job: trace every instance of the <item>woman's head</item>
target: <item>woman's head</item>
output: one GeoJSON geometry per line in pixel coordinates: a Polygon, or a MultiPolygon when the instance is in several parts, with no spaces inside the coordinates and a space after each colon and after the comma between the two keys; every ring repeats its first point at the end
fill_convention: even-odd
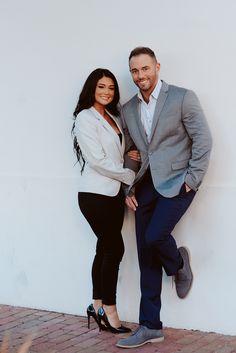
{"type": "Polygon", "coordinates": [[[113,99],[107,104],[105,104],[107,109],[111,114],[116,115],[120,115],[117,107],[120,98],[119,89],[117,81],[115,77],[108,69],[99,68],[90,73],[90,74],[86,80],[80,94],[78,103],[74,112],[74,116],[76,117],[78,113],[84,109],[87,109],[93,106],[97,98],[96,93],[99,92],[99,83],[103,82],[102,78],[108,78],[105,83],[108,83],[110,87],[113,86],[113,90],[114,94],[113,99]]]}

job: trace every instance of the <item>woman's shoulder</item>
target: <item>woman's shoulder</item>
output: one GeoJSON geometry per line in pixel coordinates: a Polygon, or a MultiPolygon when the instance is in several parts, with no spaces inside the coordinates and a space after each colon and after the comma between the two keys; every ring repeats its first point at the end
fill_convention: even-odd
{"type": "Polygon", "coordinates": [[[79,113],[76,117],[75,121],[75,125],[80,125],[89,124],[93,124],[95,123],[93,114],[91,108],[87,109],[85,109],[79,112],[79,113]]]}
{"type": "Polygon", "coordinates": [[[95,119],[94,115],[91,109],[91,108],[87,109],[84,109],[76,116],[74,125],[75,131],[75,132],[86,131],[90,131],[94,130],[95,131],[97,129],[98,123],[97,119],[95,119]]]}
{"type": "Polygon", "coordinates": [[[77,117],[75,118],[77,119],[81,119],[79,118],[83,119],[88,117],[89,119],[92,115],[91,108],[87,108],[89,109],[84,109],[78,113],[77,117]]]}

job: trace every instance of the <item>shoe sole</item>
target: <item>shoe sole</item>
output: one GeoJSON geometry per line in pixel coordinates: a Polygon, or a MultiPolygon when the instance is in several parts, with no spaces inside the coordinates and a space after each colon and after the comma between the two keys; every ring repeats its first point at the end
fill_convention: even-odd
{"type": "Polygon", "coordinates": [[[164,337],[160,337],[158,338],[150,339],[140,344],[134,345],[119,345],[117,342],[116,346],[122,348],[136,348],[144,345],[148,343],[155,343],[162,342],[164,339],[164,337]]]}

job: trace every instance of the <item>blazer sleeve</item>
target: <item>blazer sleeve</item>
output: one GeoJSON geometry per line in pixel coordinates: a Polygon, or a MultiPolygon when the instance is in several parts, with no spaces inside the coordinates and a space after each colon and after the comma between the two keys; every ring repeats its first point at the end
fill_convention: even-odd
{"type": "Polygon", "coordinates": [[[87,163],[96,171],[102,175],[119,181],[124,183],[128,185],[132,184],[135,177],[135,173],[131,170],[123,167],[122,163],[120,161],[116,161],[107,155],[101,143],[99,135],[98,128],[93,118],[92,122],[89,116],[78,116],[76,119],[74,132],[83,155],[87,163]]]}
{"type": "Polygon", "coordinates": [[[128,155],[128,152],[132,150],[137,150],[137,148],[132,139],[129,133],[125,120],[123,112],[123,109],[121,109],[121,119],[122,127],[124,135],[125,141],[125,146],[124,163],[125,167],[131,169],[136,172],[139,170],[140,166],[140,162],[132,160],[128,155]]]}
{"type": "Polygon", "coordinates": [[[185,181],[187,185],[193,189],[193,190],[197,190],[200,185],[207,170],[209,162],[210,154],[212,146],[212,139],[210,131],[203,111],[201,107],[198,99],[195,93],[191,90],[187,90],[184,97],[182,108],[183,123],[192,142],[192,152],[186,177],[185,181]]]}

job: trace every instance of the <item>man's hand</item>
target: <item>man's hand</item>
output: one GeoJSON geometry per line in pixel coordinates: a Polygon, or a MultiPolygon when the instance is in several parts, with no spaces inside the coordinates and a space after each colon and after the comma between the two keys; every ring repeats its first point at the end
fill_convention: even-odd
{"type": "Polygon", "coordinates": [[[125,202],[128,207],[134,211],[136,211],[136,209],[138,206],[138,204],[136,199],[134,195],[132,196],[126,196],[126,198],[125,202]]]}

